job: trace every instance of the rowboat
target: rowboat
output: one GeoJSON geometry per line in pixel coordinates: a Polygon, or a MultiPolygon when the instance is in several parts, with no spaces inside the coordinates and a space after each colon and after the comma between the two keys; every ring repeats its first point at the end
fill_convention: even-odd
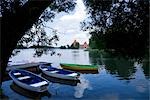
{"type": "Polygon", "coordinates": [[[74,71],[85,72],[93,71],[98,72],[98,66],[90,65],[86,65],[72,64],[67,64],[61,63],[60,66],[64,69],[70,70],[74,71]]]}
{"type": "Polygon", "coordinates": [[[10,78],[11,77],[15,84],[19,86],[24,89],[31,91],[37,92],[39,93],[47,91],[49,83],[49,81],[35,74],[28,71],[17,69],[13,69],[15,70],[11,70],[9,73],[10,78]]]}
{"type": "Polygon", "coordinates": [[[48,76],[57,78],[61,79],[70,80],[76,80],[77,81],[79,77],[79,74],[72,71],[70,71],[62,69],[55,68],[51,66],[47,65],[40,65],[39,67],[43,74],[47,75],[48,76]]]}

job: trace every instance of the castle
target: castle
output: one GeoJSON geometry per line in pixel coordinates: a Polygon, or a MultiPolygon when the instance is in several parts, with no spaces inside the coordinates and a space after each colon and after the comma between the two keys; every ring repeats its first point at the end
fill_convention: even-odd
{"type": "Polygon", "coordinates": [[[75,40],[74,41],[71,46],[72,47],[80,49],[78,48],[82,49],[86,49],[90,47],[89,46],[85,41],[84,44],[80,45],[80,43],[75,40]]]}
{"type": "Polygon", "coordinates": [[[80,49],[85,49],[89,48],[89,46],[85,41],[83,45],[80,45],[80,49]]]}

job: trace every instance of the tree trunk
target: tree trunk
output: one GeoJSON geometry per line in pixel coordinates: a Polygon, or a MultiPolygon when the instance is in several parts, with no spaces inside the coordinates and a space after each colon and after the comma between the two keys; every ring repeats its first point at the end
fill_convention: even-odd
{"type": "Polygon", "coordinates": [[[11,13],[6,12],[2,13],[2,22],[1,41],[1,46],[0,51],[1,49],[1,53],[0,58],[1,56],[0,62],[1,66],[0,67],[0,78],[1,76],[0,80],[1,84],[3,80],[4,79],[7,65],[9,58],[10,57],[12,52],[15,48],[17,43],[25,33],[26,31],[32,27],[33,23],[35,23],[38,19],[42,13],[50,4],[51,3],[50,0],[29,0],[29,1],[22,6],[23,7],[16,8],[16,12],[14,13],[11,12],[11,13]]]}

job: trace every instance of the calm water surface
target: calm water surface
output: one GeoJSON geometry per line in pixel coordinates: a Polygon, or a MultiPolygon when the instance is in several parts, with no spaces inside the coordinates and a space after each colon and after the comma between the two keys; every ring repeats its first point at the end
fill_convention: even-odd
{"type": "MultiPolygon", "coordinates": [[[[80,50],[71,50],[55,49],[56,53],[61,53],[61,56],[55,55],[53,57],[49,51],[46,56],[45,54],[38,58],[33,57],[34,50],[32,49],[27,49],[23,50],[15,56],[9,59],[12,61],[10,64],[17,64],[26,62],[37,62],[41,61],[48,62],[52,62],[54,67],[60,67],[58,63],[66,63],[87,64],[97,64],[99,67],[99,73],[95,74],[81,74],[80,81],[82,82],[76,86],[73,86],[56,83],[52,83],[49,87],[48,91],[53,95],[49,98],[46,96],[42,97],[42,100],[48,99],[55,100],[74,100],[78,99],[85,100],[149,100],[149,85],[150,87],[149,81],[150,77],[149,76],[149,62],[145,61],[141,64],[132,61],[128,61],[123,59],[117,59],[106,56],[96,53],[92,53],[88,51],[80,50]]],[[[11,100],[17,100],[21,98],[23,100],[27,100],[28,98],[18,94],[13,91],[10,87],[11,83],[12,85],[12,80],[11,80],[3,82],[2,87],[4,91],[4,94],[8,96],[11,100]]]]}

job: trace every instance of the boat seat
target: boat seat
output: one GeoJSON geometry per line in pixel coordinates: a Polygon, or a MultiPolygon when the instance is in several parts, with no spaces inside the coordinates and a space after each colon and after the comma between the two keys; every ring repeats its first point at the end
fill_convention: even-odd
{"type": "Polygon", "coordinates": [[[72,73],[67,75],[65,76],[77,76],[77,73],[72,73]]]}
{"type": "Polygon", "coordinates": [[[29,76],[22,76],[24,77],[19,77],[18,80],[22,80],[32,78],[29,76]]]}
{"type": "Polygon", "coordinates": [[[20,75],[22,74],[18,72],[15,73],[13,73],[15,76],[20,75]]]}
{"type": "Polygon", "coordinates": [[[48,69],[49,68],[44,68],[41,70],[47,71],[48,69]]]}
{"type": "Polygon", "coordinates": [[[47,81],[41,81],[43,82],[33,83],[35,84],[30,84],[30,86],[37,87],[38,87],[48,84],[47,81]]]}
{"type": "Polygon", "coordinates": [[[60,71],[58,71],[50,71],[50,73],[56,73],[60,71]]]}

